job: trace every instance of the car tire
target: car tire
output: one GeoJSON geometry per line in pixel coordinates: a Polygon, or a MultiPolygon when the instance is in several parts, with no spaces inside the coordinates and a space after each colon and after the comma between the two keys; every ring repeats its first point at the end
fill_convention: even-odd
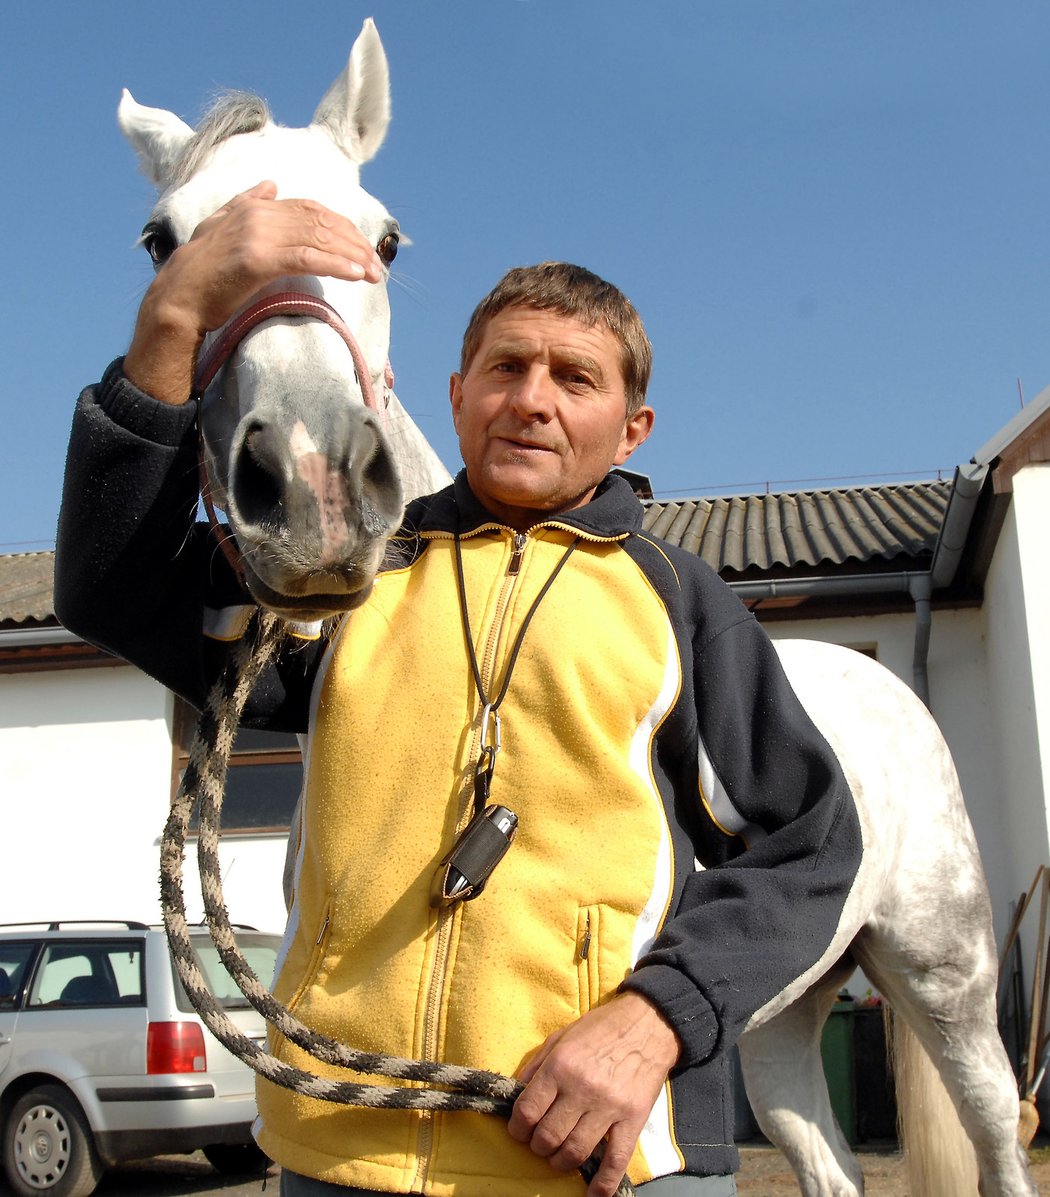
{"type": "Polygon", "coordinates": [[[206,1158],[216,1170],[225,1175],[262,1175],[270,1163],[269,1157],[254,1143],[242,1144],[216,1144],[204,1147],[202,1151],[206,1158]]]}
{"type": "Polygon", "coordinates": [[[69,1092],[57,1085],[44,1085],[27,1093],[15,1102],[3,1129],[3,1162],[8,1181],[16,1197],[87,1197],[95,1191],[103,1170],[89,1127],[78,1104],[69,1092]]]}

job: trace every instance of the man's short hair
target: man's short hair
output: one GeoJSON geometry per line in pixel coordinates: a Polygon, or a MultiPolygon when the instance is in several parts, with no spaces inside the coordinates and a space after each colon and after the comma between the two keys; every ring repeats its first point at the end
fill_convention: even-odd
{"type": "Polygon", "coordinates": [[[461,353],[460,372],[466,374],[482,340],[486,324],[503,309],[519,306],[574,317],[588,326],[606,326],[621,344],[621,367],[625,385],[627,416],[633,415],[644,403],[652,365],[652,348],[639,315],[628,299],[619,289],[583,267],[561,262],[545,262],[537,265],[510,269],[474,310],[464,335],[461,353]]]}

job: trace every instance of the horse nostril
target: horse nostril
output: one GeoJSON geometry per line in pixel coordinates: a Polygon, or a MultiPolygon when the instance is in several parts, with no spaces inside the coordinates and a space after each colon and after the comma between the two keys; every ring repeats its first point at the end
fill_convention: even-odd
{"type": "Polygon", "coordinates": [[[265,427],[256,427],[247,432],[234,462],[231,480],[231,490],[240,518],[245,524],[275,528],[282,523],[283,492],[281,467],[274,457],[265,427]]]}
{"type": "Polygon", "coordinates": [[[363,476],[367,485],[375,487],[386,487],[392,485],[396,485],[397,479],[390,456],[385,450],[385,446],[377,441],[372,453],[364,464],[363,476]]]}
{"type": "Polygon", "coordinates": [[[380,511],[387,519],[388,524],[396,524],[401,519],[402,491],[399,475],[391,453],[384,443],[377,442],[375,449],[364,465],[363,474],[364,491],[373,507],[380,511]]]}

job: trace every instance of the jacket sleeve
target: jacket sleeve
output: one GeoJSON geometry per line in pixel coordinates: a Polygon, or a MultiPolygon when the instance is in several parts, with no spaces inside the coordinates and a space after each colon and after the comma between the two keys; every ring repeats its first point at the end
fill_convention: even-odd
{"type": "Polygon", "coordinates": [[[733,1043],[753,1014],[820,959],[831,943],[860,862],[863,841],[854,801],[838,762],[795,696],[769,638],[728,591],[717,600],[730,616],[711,637],[692,646],[697,735],[695,745],[700,806],[698,822],[708,825],[706,842],[694,841],[701,859],[720,840],[719,864],[688,875],[678,907],[624,986],[649,996],[677,1031],[683,1045],[680,1067],[702,1062],[733,1043]]]}
{"type": "MultiPolygon", "coordinates": [[[[252,602],[215,544],[207,525],[196,523],[199,491],[195,407],[160,404],[124,379],[119,359],[110,366],[99,385],[85,390],[77,403],[67,457],[55,557],[55,614],[72,633],[134,664],[199,708],[226,658],[225,646],[203,635],[205,609],[252,602]]],[[[253,693],[245,713],[245,723],[291,731],[305,730],[313,652],[299,651],[269,671],[253,693]]]]}

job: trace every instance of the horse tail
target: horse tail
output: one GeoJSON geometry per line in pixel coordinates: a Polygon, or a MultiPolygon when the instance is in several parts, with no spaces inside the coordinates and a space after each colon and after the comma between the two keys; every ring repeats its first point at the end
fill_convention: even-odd
{"type": "Polygon", "coordinates": [[[885,1020],[895,1082],[898,1113],[898,1127],[904,1158],[909,1193],[914,1197],[978,1197],[978,1168],[975,1153],[960,1121],[955,1107],[931,1059],[918,1039],[902,1018],[894,1016],[887,1006],[885,1020]]]}

